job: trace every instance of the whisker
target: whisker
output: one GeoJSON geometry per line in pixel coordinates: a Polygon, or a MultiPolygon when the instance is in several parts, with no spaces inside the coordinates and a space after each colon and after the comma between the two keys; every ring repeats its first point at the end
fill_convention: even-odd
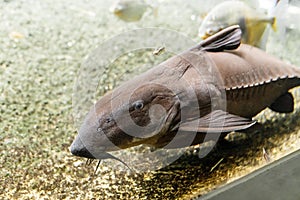
{"type": "Polygon", "coordinates": [[[124,165],[131,171],[133,171],[125,162],[118,158],[106,152],[104,152],[100,155],[96,157],[98,158],[95,159],[99,159],[99,161],[97,165],[96,170],[98,169],[99,165],[101,160],[106,159],[111,159],[116,160],[120,162],[124,165]]]}
{"type": "MultiPolygon", "coordinates": [[[[126,166],[129,170],[133,172],[133,171],[125,162],[118,158],[106,152],[102,152],[104,153],[96,159],[98,159],[98,162],[96,168],[94,172],[94,176],[95,175],[99,167],[102,160],[105,159],[111,159],[119,161],[121,163],[126,166]]],[[[86,162],[86,165],[91,165],[95,159],[89,158],[88,158],[86,162]]]]}
{"type": "Polygon", "coordinates": [[[106,153],[108,157],[108,158],[119,161],[120,162],[124,165],[131,171],[133,172],[133,171],[125,162],[118,158],[108,153],[106,153]]]}
{"type": "Polygon", "coordinates": [[[86,162],[86,165],[91,165],[94,160],[95,159],[88,158],[86,162]]]}
{"type": "Polygon", "coordinates": [[[94,172],[94,176],[95,175],[97,171],[102,160],[100,158],[97,164],[96,168],[94,172]]]}

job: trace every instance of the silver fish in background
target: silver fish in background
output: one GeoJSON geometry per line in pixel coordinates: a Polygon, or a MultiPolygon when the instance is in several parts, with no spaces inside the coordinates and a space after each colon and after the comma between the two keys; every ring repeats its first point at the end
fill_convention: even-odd
{"type": "Polygon", "coordinates": [[[124,21],[129,22],[135,22],[141,20],[141,19],[148,10],[152,10],[154,16],[157,16],[157,7],[148,3],[144,0],[118,0],[110,9],[110,10],[115,16],[124,21]]]}
{"type": "Polygon", "coordinates": [[[257,123],[252,118],[267,107],[277,112],[284,113],[291,113],[294,108],[294,99],[289,90],[300,85],[300,68],[284,62],[255,47],[245,44],[240,44],[241,32],[239,26],[231,26],[206,39],[196,46],[170,58],[164,62],[122,84],[111,92],[106,94],[92,106],[70,148],[71,154],[92,159],[101,159],[114,158],[108,152],[124,149],[143,144],[159,148],[180,148],[203,143],[204,138],[208,135],[212,136],[218,133],[225,137],[230,131],[246,130],[257,123]],[[212,69],[217,69],[217,73],[212,69]]]}
{"type": "Polygon", "coordinates": [[[276,1],[274,5],[270,4],[261,4],[260,7],[264,7],[271,6],[268,10],[260,8],[256,8],[249,5],[241,1],[226,1],[215,6],[207,15],[204,19],[198,31],[199,36],[204,39],[227,27],[232,25],[237,24],[241,27],[243,33],[242,42],[248,44],[265,49],[264,48],[265,44],[266,36],[265,32],[268,24],[270,25],[275,32],[277,28],[277,18],[275,15],[275,10],[280,8],[281,4],[276,1]]]}

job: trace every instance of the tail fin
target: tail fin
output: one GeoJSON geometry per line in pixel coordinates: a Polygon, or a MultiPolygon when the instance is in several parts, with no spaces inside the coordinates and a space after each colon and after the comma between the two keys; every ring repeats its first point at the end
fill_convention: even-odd
{"type": "MultiPolygon", "coordinates": [[[[264,0],[259,2],[269,2],[269,4],[268,5],[264,5],[268,13],[268,17],[273,20],[272,21],[271,24],[271,29],[272,27],[273,31],[270,31],[270,29],[265,31],[265,34],[272,35],[274,36],[272,37],[277,39],[275,40],[281,40],[279,41],[283,42],[285,41],[286,29],[286,15],[288,7],[289,1],[290,0],[264,0]]],[[[266,47],[266,41],[265,41],[261,43],[264,43],[266,47]]]]}
{"type": "Polygon", "coordinates": [[[158,6],[157,2],[153,1],[148,2],[147,0],[147,4],[151,9],[153,15],[156,19],[158,16],[158,6]]]}
{"type": "Polygon", "coordinates": [[[273,19],[272,26],[271,26],[274,31],[276,32],[277,30],[277,20],[275,16],[273,19]]]}
{"type": "Polygon", "coordinates": [[[289,0],[274,0],[274,6],[272,6],[268,9],[268,13],[269,17],[274,18],[274,20],[272,24],[272,28],[274,31],[278,31],[280,35],[285,34],[286,20],[286,15],[288,8],[289,0]]]}

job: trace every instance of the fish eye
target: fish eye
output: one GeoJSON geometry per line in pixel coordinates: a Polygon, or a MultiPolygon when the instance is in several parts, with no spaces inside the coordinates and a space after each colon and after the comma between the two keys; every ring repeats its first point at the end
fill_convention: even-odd
{"type": "Polygon", "coordinates": [[[135,102],[132,104],[132,105],[135,110],[141,110],[144,106],[143,102],[141,101],[143,100],[139,100],[135,102]]]}

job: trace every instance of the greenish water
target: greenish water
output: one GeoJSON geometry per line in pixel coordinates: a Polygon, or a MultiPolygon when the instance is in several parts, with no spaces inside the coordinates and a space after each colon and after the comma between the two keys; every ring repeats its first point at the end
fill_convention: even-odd
{"type": "MultiPolygon", "coordinates": [[[[262,156],[262,148],[267,149],[274,160],[300,147],[299,146],[299,103],[296,110],[292,115],[280,115],[267,111],[258,117],[264,124],[264,131],[239,140],[237,148],[223,148],[215,150],[210,156],[200,160],[195,153],[198,149],[188,151],[178,160],[170,166],[159,171],[136,174],[127,171],[113,170],[107,165],[102,165],[96,174],[93,174],[95,165],[85,166],[85,160],[70,155],[68,148],[77,133],[72,114],[72,97],[74,84],[83,60],[100,43],[123,31],[144,27],[158,27],[176,30],[196,41],[198,28],[201,20],[199,16],[206,7],[203,1],[158,1],[158,15],[154,16],[149,9],[141,21],[134,23],[123,22],[109,12],[110,2],[81,0],[76,2],[68,0],[20,1],[12,0],[10,1],[0,1],[0,111],[0,168],[0,183],[2,190],[0,197],[4,199],[115,199],[187,199],[204,193],[235,178],[251,171],[266,163],[262,156]],[[217,167],[211,170],[222,158],[222,162],[217,167]]],[[[269,52],[287,61],[300,66],[298,49],[300,45],[299,32],[295,30],[289,30],[283,39],[273,34],[268,45],[269,52]]],[[[138,72],[130,71],[130,65],[156,63],[164,59],[170,54],[164,54],[156,58],[150,52],[136,53],[128,57],[122,57],[114,64],[120,68],[129,68],[125,79],[138,72]]],[[[118,70],[108,72],[98,96],[118,85],[118,70]]]]}

